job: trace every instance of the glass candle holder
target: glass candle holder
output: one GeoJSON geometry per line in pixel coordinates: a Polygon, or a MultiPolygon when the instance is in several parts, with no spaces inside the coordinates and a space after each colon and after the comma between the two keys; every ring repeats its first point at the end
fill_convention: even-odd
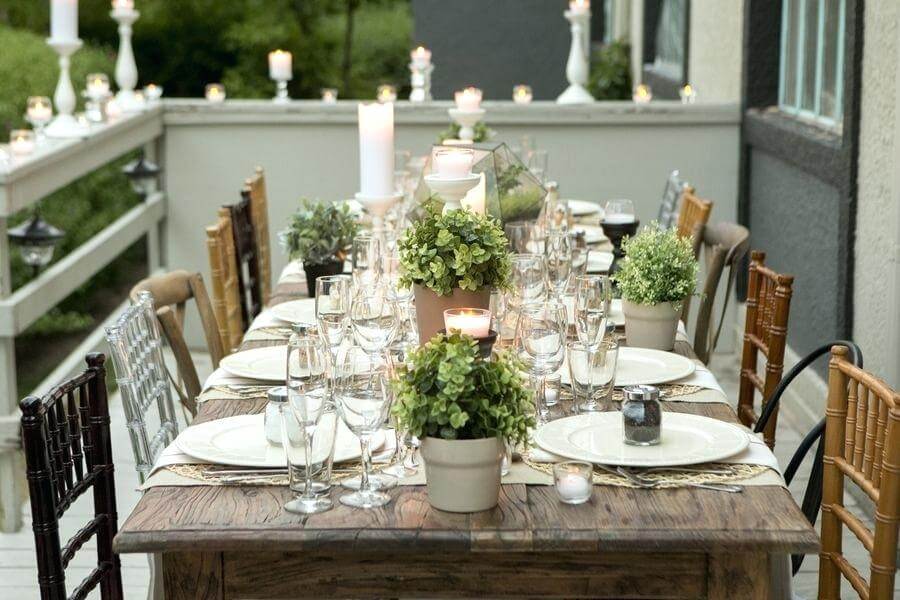
{"type": "Polygon", "coordinates": [[[453,308],[444,311],[444,324],[448,334],[459,333],[472,336],[477,339],[486,337],[490,334],[491,310],[472,308],[453,308]]]}
{"type": "Polygon", "coordinates": [[[553,468],[555,487],[561,502],[569,504],[581,504],[587,502],[592,497],[593,480],[593,466],[589,463],[572,461],[555,464],[553,468]]]}
{"type": "Polygon", "coordinates": [[[634,87],[632,99],[635,104],[648,104],[652,99],[652,90],[651,86],[642,83],[634,87]]]}
{"type": "Polygon", "coordinates": [[[16,129],[10,132],[10,141],[9,146],[11,153],[15,156],[25,156],[29,155],[34,151],[36,142],[34,130],[16,129]]]}
{"type": "Polygon", "coordinates": [[[98,101],[107,96],[110,92],[110,84],[108,76],[103,73],[93,73],[86,76],[86,96],[93,101],[98,101]]]}
{"type": "Polygon", "coordinates": [[[378,85],[377,92],[377,101],[382,103],[393,102],[397,100],[397,91],[395,86],[388,84],[378,85]]]}
{"type": "Polygon", "coordinates": [[[474,87],[468,87],[460,91],[455,92],[454,98],[455,100],[456,108],[462,111],[474,111],[479,109],[483,96],[482,90],[474,87]]]}
{"type": "Polygon", "coordinates": [[[474,150],[466,148],[453,148],[449,149],[442,149],[436,150],[433,156],[433,173],[444,179],[456,179],[463,178],[469,175],[474,161],[474,150]]]}
{"type": "Polygon", "coordinates": [[[679,96],[682,104],[693,104],[696,99],[696,90],[691,84],[687,83],[683,87],[679,89],[679,96]]]}
{"type": "Polygon", "coordinates": [[[52,119],[53,115],[52,103],[49,97],[41,96],[32,96],[27,99],[27,106],[25,118],[31,124],[39,138],[43,138],[43,130],[52,119]]]}
{"type": "Polygon", "coordinates": [[[633,202],[628,199],[612,199],[606,203],[604,211],[603,222],[609,224],[623,224],[635,222],[635,212],[633,202]]]}
{"type": "Polygon", "coordinates": [[[338,90],[335,88],[323,88],[321,91],[321,99],[323,103],[328,104],[336,104],[338,97],[338,90]]]}
{"type": "Polygon", "coordinates": [[[217,104],[225,101],[226,97],[226,93],[224,85],[220,83],[211,83],[206,85],[205,90],[205,97],[208,102],[217,104]]]}
{"type": "Polygon", "coordinates": [[[163,87],[150,83],[143,88],[143,92],[145,99],[149,102],[153,103],[159,101],[163,94],[163,87]]]}
{"type": "Polygon", "coordinates": [[[421,69],[428,67],[431,63],[432,52],[423,46],[419,46],[410,53],[411,61],[416,68],[421,69]]]}
{"type": "Polygon", "coordinates": [[[520,84],[513,87],[513,99],[516,104],[525,105],[530,104],[533,98],[532,88],[528,85],[520,84]]]}
{"type": "Polygon", "coordinates": [[[545,406],[550,407],[557,405],[560,401],[561,389],[561,375],[558,373],[553,373],[546,376],[544,387],[544,402],[545,406]]]}

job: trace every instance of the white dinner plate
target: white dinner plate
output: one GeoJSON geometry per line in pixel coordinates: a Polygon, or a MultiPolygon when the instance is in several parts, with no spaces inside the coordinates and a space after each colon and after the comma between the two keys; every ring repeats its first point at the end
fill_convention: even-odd
{"type": "Polygon", "coordinates": [[[269,309],[272,316],[282,321],[290,323],[307,323],[312,324],[316,323],[315,304],[315,298],[307,298],[299,300],[291,301],[278,304],[269,309]]]}
{"type": "MultiPolygon", "coordinates": [[[[624,314],[622,310],[622,303],[621,299],[612,299],[608,318],[616,327],[624,326],[624,314]]],[[[574,295],[568,295],[563,298],[563,304],[565,305],[569,324],[574,326],[575,322],[575,299],[574,295]]]]}
{"type": "MultiPolygon", "coordinates": [[[[675,381],[692,375],[696,368],[696,364],[688,358],[675,353],[645,348],[619,346],[616,369],[615,386],[620,387],[643,384],[654,385],[675,381]]],[[[567,364],[560,371],[562,384],[570,384],[571,380],[567,364]]]]}
{"type": "MultiPolygon", "coordinates": [[[[284,450],[282,446],[269,443],[265,435],[263,414],[255,414],[230,417],[207,422],[186,428],[176,439],[176,444],[182,452],[196,459],[216,464],[266,468],[286,467],[284,450]]],[[[334,462],[349,461],[360,457],[360,447],[358,439],[339,418],[338,420],[334,462]]],[[[385,443],[385,433],[379,430],[373,437],[373,448],[379,448],[385,443]]]]}
{"type": "Polygon", "coordinates": [[[653,446],[631,446],[623,443],[623,417],[620,411],[582,414],[553,421],[540,427],[534,435],[534,441],[541,449],[566,458],[613,466],[646,467],[680,466],[718,461],[733,456],[746,449],[750,441],[747,433],[735,425],[707,417],[684,413],[662,412],[662,430],[660,443],[653,446]]]}
{"type": "Polygon", "coordinates": [[[614,256],[611,252],[603,252],[590,250],[588,256],[587,273],[604,273],[608,272],[612,264],[614,256]]]}
{"type": "Polygon", "coordinates": [[[595,244],[608,241],[608,238],[603,231],[602,227],[591,225],[575,225],[571,229],[576,232],[584,232],[585,240],[586,244],[595,244]]]}
{"type": "Polygon", "coordinates": [[[574,199],[565,199],[565,200],[572,212],[572,216],[584,216],[591,215],[598,212],[600,210],[600,206],[595,203],[587,201],[574,199]]]}
{"type": "Polygon", "coordinates": [[[230,374],[239,377],[250,379],[285,383],[286,375],[287,345],[283,346],[272,346],[252,349],[234,353],[223,358],[220,362],[220,366],[230,374]]]}

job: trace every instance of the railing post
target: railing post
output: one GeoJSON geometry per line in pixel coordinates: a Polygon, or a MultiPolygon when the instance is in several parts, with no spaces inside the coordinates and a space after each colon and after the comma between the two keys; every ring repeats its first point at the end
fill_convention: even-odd
{"type": "MultiPolygon", "coordinates": [[[[8,449],[10,445],[7,440],[0,440],[0,529],[5,532],[17,531],[21,526],[21,513],[20,492],[22,475],[17,467],[18,450],[8,449]]],[[[18,404],[14,337],[0,337],[0,395],[0,417],[14,418],[19,413],[16,409],[18,404]]],[[[12,288],[10,262],[10,248],[7,232],[7,218],[0,216],[0,298],[7,298],[11,294],[12,288]]]]}
{"type": "MultiPolygon", "coordinates": [[[[166,220],[164,216],[158,223],[157,226],[148,231],[147,238],[147,247],[148,273],[151,275],[165,266],[165,230],[166,220]]],[[[162,152],[162,139],[161,137],[146,143],[143,150],[146,158],[157,164],[160,164],[162,152]]],[[[165,173],[164,171],[159,175],[158,190],[165,191],[164,182],[165,173]]]]}

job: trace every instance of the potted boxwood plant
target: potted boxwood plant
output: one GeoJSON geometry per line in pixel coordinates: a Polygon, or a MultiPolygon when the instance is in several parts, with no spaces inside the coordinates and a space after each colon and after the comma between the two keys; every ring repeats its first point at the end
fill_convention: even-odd
{"type": "Polygon", "coordinates": [[[414,291],[419,338],[423,343],[433,337],[443,326],[443,311],[449,308],[488,308],[492,288],[505,289],[509,284],[511,266],[505,233],[497,221],[487,215],[478,215],[466,210],[454,210],[442,215],[440,209],[432,205],[428,207],[425,217],[411,226],[398,244],[403,275],[403,285],[412,285],[414,291]]]}
{"type": "Polygon", "coordinates": [[[396,398],[393,410],[399,427],[422,439],[421,451],[425,463],[427,490],[430,504],[439,509],[454,512],[471,512],[490,509],[497,504],[504,442],[514,445],[527,443],[529,429],[535,426],[533,402],[522,381],[521,368],[514,356],[505,352],[496,353],[492,359],[481,359],[476,341],[469,336],[454,334],[449,337],[439,335],[412,353],[409,361],[399,368],[394,383],[396,398]]]}
{"type": "Polygon", "coordinates": [[[348,251],[359,228],[356,218],[351,212],[346,203],[338,204],[320,201],[313,201],[303,198],[300,202],[300,207],[291,217],[288,227],[279,234],[282,247],[291,260],[301,260],[305,272],[309,296],[314,297],[315,291],[316,279],[321,276],[341,274],[348,251]]]}
{"type": "Polygon", "coordinates": [[[624,259],[620,263],[620,268],[613,277],[622,296],[626,338],[629,346],[645,347],[669,351],[673,348],[682,303],[695,289],[698,264],[693,254],[691,239],[680,237],[674,229],[661,230],[655,224],[644,228],[638,235],[623,242],[624,259]]]}

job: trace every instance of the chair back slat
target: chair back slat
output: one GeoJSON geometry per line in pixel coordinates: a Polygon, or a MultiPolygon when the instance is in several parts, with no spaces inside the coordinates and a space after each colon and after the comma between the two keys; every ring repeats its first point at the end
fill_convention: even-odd
{"type": "MultiPolygon", "coordinates": [[[[743,424],[752,427],[758,418],[755,406],[756,392],[760,393],[763,407],[781,380],[784,364],[787,329],[792,292],[793,276],[778,274],[765,266],[765,252],[752,251],[749,271],[745,326],[741,364],[738,415],[743,424]],[[764,377],[758,375],[759,355],[765,359],[764,377]]],[[[774,448],[777,423],[777,409],[767,420],[763,435],[769,448],[774,448]]]]}
{"type": "Polygon", "coordinates": [[[271,295],[272,275],[267,193],[264,170],[257,166],[253,176],[247,180],[245,185],[249,194],[252,219],[257,241],[257,253],[262,301],[264,305],[269,302],[271,295]]]}
{"type": "Polygon", "coordinates": [[[848,580],[860,597],[878,600],[893,598],[900,519],[900,395],[878,378],[847,360],[848,349],[843,346],[835,346],[831,353],[826,414],[821,542],[819,573],[819,599],[840,599],[841,578],[848,580]],[[844,505],[844,486],[847,481],[856,485],[868,495],[875,505],[874,533],[844,505]],[[870,565],[868,581],[847,561],[842,552],[842,531],[845,526],[856,536],[869,553],[870,565]]]}
{"type": "Polygon", "coordinates": [[[67,600],[65,569],[77,552],[92,538],[96,539],[97,565],[67,599],[84,598],[98,586],[102,600],[123,599],[120,560],[111,547],[117,530],[117,513],[105,378],[105,356],[91,353],[87,358],[88,368],[84,373],[57,386],[42,398],[31,396],[20,401],[22,440],[25,456],[37,560],[38,583],[43,600],[67,600]],[[59,520],[76,499],[89,490],[93,491],[94,517],[62,546],[59,534],[59,520]]]}
{"type": "Polygon", "coordinates": [[[149,293],[143,293],[138,303],[127,308],[112,327],[107,328],[106,334],[121,395],[137,471],[143,483],[162,449],[177,436],[178,428],[169,380],[164,361],[161,342],[152,299],[149,293]],[[159,427],[152,432],[147,428],[152,425],[147,418],[152,408],[159,427]]]}
{"type": "Polygon", "coordinates": [[[251,213],[249,192],[246,188],[241,191],[241,201],[235,204],[222,207],[219,212],[229,210],[232,223],[242,315],[244,323],[249,325],[252,321],[262,310],[262,291],[259,270],[257,239],[251,213]]]}
{"type": "Polygon", "coordinates": [[[661,228],[668,229],[675,225],[682,197],[685,191],[689,191],[693,193],[694,189],[689,183],[682,178],[678,170],[673,170],[669,175],[666,180],[658,213],[657,222],[661,228]]]}
{"type": "Polygon", "coordinates": [[[708,223],[713,205],[712,201],[699,198],[692,189],[685,189],[682,196],[676,227],[679,236],[693,238],[693,246],[695,258],[699,258],[701,235],[703,227],[708,223]]]}
{"type": "Polygon", "coordinates": [[[207,244],[211,274],[212,306],[220,332],[221,343],[225,354],[229,354],[240,345],[243,336],[244,326],[241,306],[239,285],[234,247],[234,237],[230,213],[221,211],[216,224],[206,228],[207,244]]]}

